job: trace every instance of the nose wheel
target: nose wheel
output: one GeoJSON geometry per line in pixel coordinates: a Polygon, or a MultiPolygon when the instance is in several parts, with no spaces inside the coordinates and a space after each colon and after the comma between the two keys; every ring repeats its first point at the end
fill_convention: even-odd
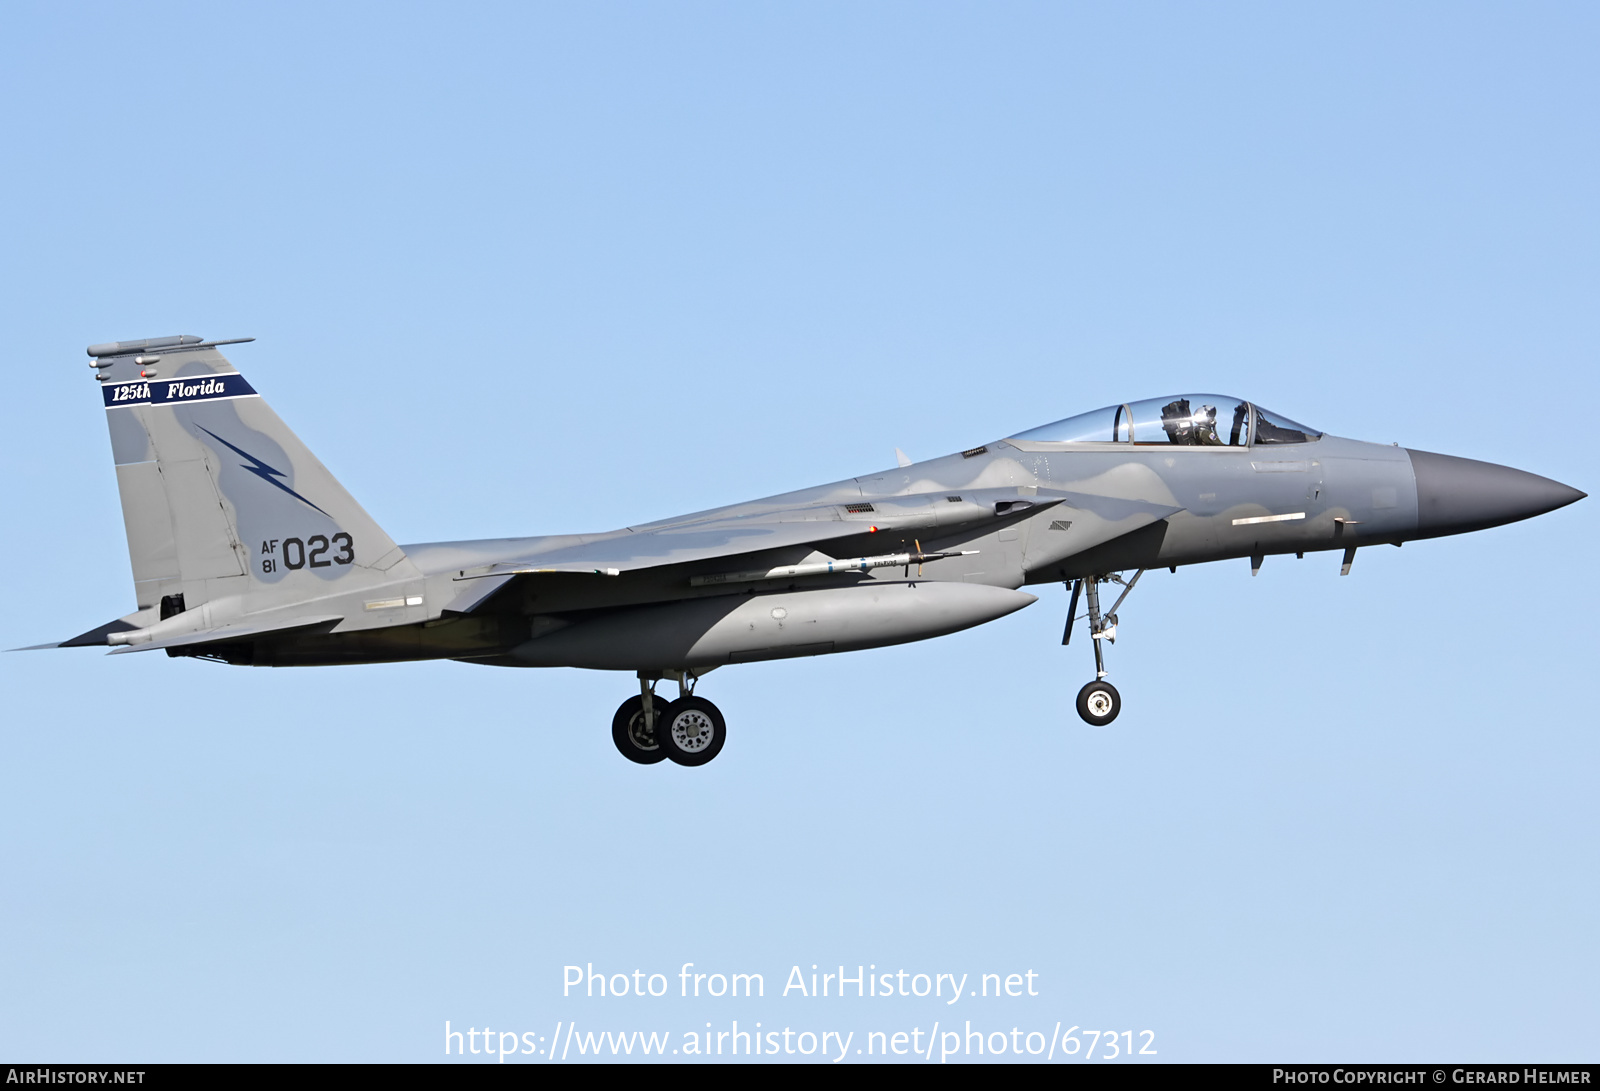
{"type": "Polygon", "coordinates": [[[1119,692],[1110,683],[1103,680],[1096,680],[1085,685],[1079,692],[1076,703],[1078,713],[1085,722],[1096,727],[1104,726],[1114,721],[1120,710],[1121,701],[1119,692]]]}
{"type": "Polygon", "coordinates": [[[1115,720],[1120,711],[1121,698],[1115,687],[1105,679],[1107,673],[1104,663],[1103,642],[1115,642],[1118,621],[1116,612],[1145,571],[1140,568],[1131,580],[1125,581],[1117,574],[1089,577],[1072,582],[1068,616],[1062,642],[1069,645],[1080,595],[1086,599],[1090,633],[1095,658],[1096,680],[1085,685],[1078,693],[1076,707],[1081,718],[1093,727],[1103,727],[1115,720]],[[1124,587],[1111,609],[1103,614],[1100,609],[1098,586],[1102,582],[1116,582],[1124,587]]]}

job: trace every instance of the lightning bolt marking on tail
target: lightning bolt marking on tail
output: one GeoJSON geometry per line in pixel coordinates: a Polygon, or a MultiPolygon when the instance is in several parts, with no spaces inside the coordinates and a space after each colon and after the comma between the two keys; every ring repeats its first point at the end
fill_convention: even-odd
{"type": "Polygon", "coordinates": [[[270,466],[202,426],[196,426],[239,455],[248,460],[248,464],[240,464],[243,468],[330,518],[327,512],[289,487],[280,479],[284,477],[284,473],[270,466]]]}

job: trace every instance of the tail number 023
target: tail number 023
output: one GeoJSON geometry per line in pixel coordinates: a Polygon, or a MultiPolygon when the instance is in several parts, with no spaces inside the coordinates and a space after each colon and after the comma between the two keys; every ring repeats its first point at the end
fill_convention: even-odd
{"type": "Polygon", "coordinates": [[[353,540],[351,535],[341,531],[331,536],[315,535],[303,540],[297,537],[286,538],[279,542],[270,540],[263,543],[262,554],[280,553],[278,557],[267,556],[262,559],[262,571],[269,573],[276,570],[280,561],[283,567],[292,570],[350,565],[354,559],[353,540]]]}

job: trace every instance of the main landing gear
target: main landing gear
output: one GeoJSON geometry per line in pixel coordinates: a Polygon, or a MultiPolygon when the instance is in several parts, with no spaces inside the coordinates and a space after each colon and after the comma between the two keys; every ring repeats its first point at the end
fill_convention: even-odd
{"type": "Polygon", "coordinates": [[[1083,687],[1077,696],[1076,705],[1079,716],[1091,726],[1103,727],[1115,720],[1121,708],[1121,698],[1115,687],[1106,680],[1102,640],[1114,643],[1117,625],[1116,612],[1145,571],[1140,568],[1130,580],[1124,581],[1120,575],[1093,576],[1071,582],[1071,596],[1062,645],[1069,644],[1080,596],[1086,598],[1096,666],[1096,679],[1083,687]],[[1124,589],[1109,611],[1101,615],[1098,586],[1105,581],[1123,585],[1124,589]]]}
{"type": "Polygon", "coordinates": [[[694,766],[707,764],[719,754],[725,742],[726,728],[723,716],[713,703],[692,693],[697,676],[688,670],[671,673],[679,683],[680,698],[669,703],[653,692],[661,676],[640,673],[640,694],[623,702],[613,717],[612,732],[614,744],[623,756],[638,764],[652,764],[668,759],[679,765],[694,766]]]}

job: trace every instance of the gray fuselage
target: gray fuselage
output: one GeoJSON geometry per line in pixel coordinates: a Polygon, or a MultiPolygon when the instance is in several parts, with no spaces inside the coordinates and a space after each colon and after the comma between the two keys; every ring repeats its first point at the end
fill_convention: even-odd
{"type": "Polygon", "coordinates": [[[1013,589],[1128,570],[1393,543],[1497,525],[1549,510],[1583,495],[1553,481],[1501,466],[1324,435],[1303,443],[1243,446],[997,441],[977,449],[840,482],[603,534],[406,545],[401,547],[428,579],[432,598],[446,598],[462,572],[518,557],[592,553],[640,534],[800,512],[814,521],[857,522],[860,532],[828,541],[825,555],[804,544],[605,575],[549,571],[510,583],[469,614],[416,626],[258,642],[247,662],[280,665],[444,657],[508,666],[571,666],[624,670],[699,670],[727,663],[841,651],[923,639],[994,619],[1035,600],[1013,589]],[[967,552],[902,567],[826,576],[695,586],[722,572],[909,550],[967,552]]]}

